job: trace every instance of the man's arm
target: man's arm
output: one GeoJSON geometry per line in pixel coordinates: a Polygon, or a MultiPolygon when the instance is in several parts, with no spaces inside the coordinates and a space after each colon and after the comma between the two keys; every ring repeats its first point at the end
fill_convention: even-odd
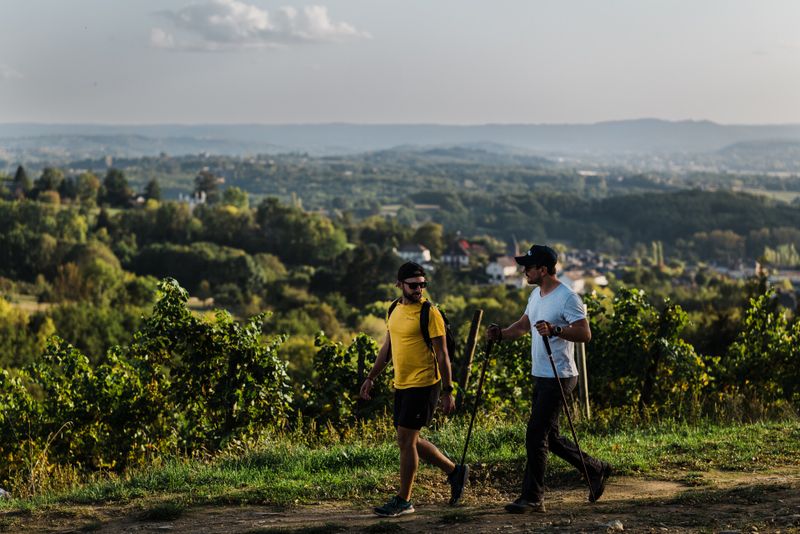
{"type": "MultiPolygon", "coordinates": [[[[453,387],[451,365],[445,341],[445,336],[439,336],[431,339],[432,346],[438,363],[438,367],[441,373],[443,391],[453,387]]],[[[445,392],[442,398],[442,409],[443,413],[448,414],[454,410],[455,406],[454,398],[452,390],[445,392]]]]}
{"type": "Polygon", "coordinates": [[[574,322],[567,326],[561,328],[561,332],[557,334],[557,327],[547,322],[543,322],[536,325],[538,332],[542,335],[550,336],[555,335],[568,341],[587,343],[591,340],[591,332],[588,320],[584,318],[574,322]]]}
{"type": "Polygon", "coordinates": [[[503,329],[497,325],[491,325],[487,332],[488,337],[494,341],[507,340],[512,340],[520,337],[530,332],[531,330],[531,324],[527,314],[523,314],[521,318],[506,328],[503,329]]]}
{"type": "Polygon", "coordinates": [[[370,392],[374,384],[374,381],[387,365],[391,351],[391,341],[388,331],[372,368],[365,379],[360,390],[360,397],[365,400],[370,400],[371,398],[370,392]]]}

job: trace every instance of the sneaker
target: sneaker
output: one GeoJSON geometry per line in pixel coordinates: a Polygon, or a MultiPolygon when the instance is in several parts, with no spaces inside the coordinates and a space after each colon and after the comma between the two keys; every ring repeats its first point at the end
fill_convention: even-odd
{"type": "Polygon", "coordinates": [[[468,479],[469,470],[469,466],[465,464],[460,466],[460,464],[455,466],[455,470],[447,476],[447,481],[451,487],[451,497],[449,502],[450,506],[455,506],[461,498],[464,488],[468,479]]]}
{"type": "Polygon", "coordinates": [[[413,513],[415,510],[411,502],[405,500],[398,496],[393,496],[387,503],[380,507],[375,507],[374,512],[378,515],[384,517],[393,517],[413,513]]]}
{"type": "Polygon", "coordinates": [[[543,501],[529,501],[521,497],[514,501],[505,505],[505,510],[510,513],[519,514],[532,512],[537,513],[544,513],[546,510],[543,501]]]}
{"type": "Polygon", "coordinates": [[[591,490],[589,496],[589,502],[596,502],[603,495],[607,481],[612,471],[611,465],[605,462],[601,462],[601,468],[599,473],[596,477],[591,477],[589,482],[591,490]]]}

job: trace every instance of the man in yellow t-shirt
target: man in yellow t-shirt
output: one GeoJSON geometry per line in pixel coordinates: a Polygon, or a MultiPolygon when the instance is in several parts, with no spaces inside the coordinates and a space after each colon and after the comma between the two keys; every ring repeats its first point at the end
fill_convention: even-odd
{"type": "Polygon", "coordinates": [[[423,336],[420,317],[425,301],[421,291],[427,286],[424,269],[413,261],[400,266],[396,286],[401,289],[402,295],[392,306],[387,314],[387,333],[374,365],[361,387],[360,396],[369,401],[374,380],[392,359],[394,366],[394,381],[395,393],[393,417],[400,451],[400,491],[383,506],[374,508],[375,513],[381,516],[396,516],[414,512],[410,497],[420,458],[445,472],[451,488],[450,504],[455,504],[461,496],[468,474],[467,466],[457,466],[433,444],[419,435],[422,427],[430,423],[442,390],[442,412],[448,415],[455,408],[450,361],[445,340],[445,323],[437,308],[429,305],[428,329],[430,346],[423,336]]]}

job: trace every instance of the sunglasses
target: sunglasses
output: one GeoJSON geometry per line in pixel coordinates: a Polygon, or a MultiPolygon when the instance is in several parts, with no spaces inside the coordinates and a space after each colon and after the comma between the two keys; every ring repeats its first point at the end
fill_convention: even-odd
{"type": "Polygon", "coordinates": [[[404,283],[411,289],[426,288],[427,286],[427,282],[402,282],[404,283]]]}

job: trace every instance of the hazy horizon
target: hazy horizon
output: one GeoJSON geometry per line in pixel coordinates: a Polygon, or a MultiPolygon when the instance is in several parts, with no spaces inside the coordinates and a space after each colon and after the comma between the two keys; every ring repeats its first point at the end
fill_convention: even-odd
{"type": "Polygon", "coordinates": [[[351,122],[345,121],[311,122],[183,122],[68,122],[22,121],[0,121],[0,125],[7,126],[21,125],[44,126],[68,126],[135,127],[179,126],[183,127],[206,126],[262,126],[269,127],[292,126],[431,126],[458,127],[507,126],[588,126],[619,123],[644,122],[648,121],[677,124],[686,123],[700,124],[704,123],[727,127],[746,127],[769,126],[773,127],[790,126],[800,126],[800,121],[780,123],[726,123],[704,119],[666,119],[654,117],[641,117],[626,119],[610,119],[587,122],[497,122],[473,123],[417,122],[351,122]]]}

